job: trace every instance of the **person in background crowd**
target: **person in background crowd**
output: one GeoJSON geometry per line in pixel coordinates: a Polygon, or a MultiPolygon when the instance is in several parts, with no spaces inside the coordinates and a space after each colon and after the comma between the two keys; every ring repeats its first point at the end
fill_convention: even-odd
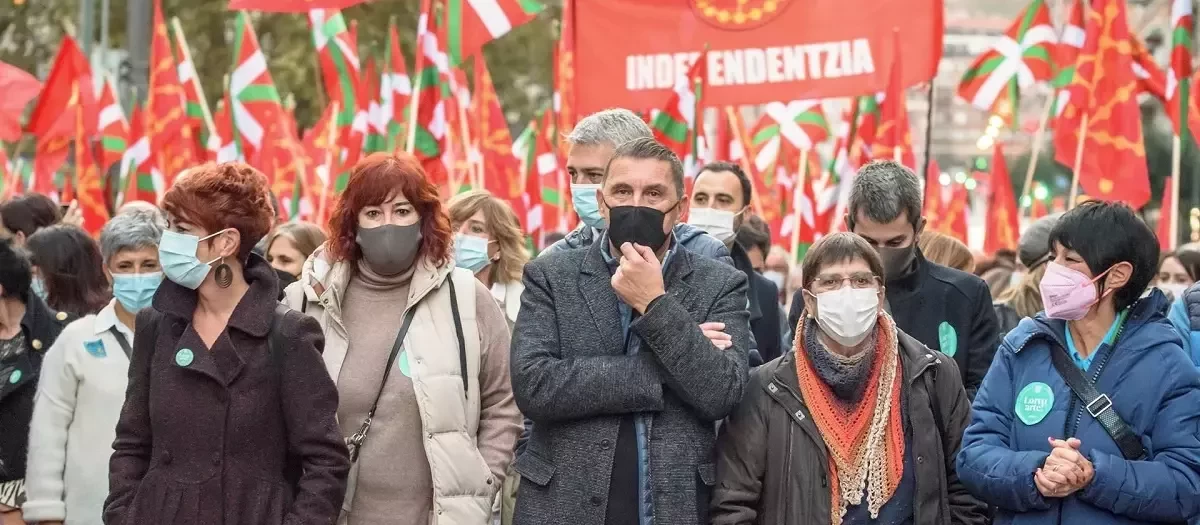
{"type": "Polygon", "coordinates": [[[1159,247],[1152,231],[1124,204],[1089,201],[1061,216],[1049,235],[1053,254],[1040,285],[1046,309],[1008,333],[977,395],[958,459],[959,476],[972,494],[997,507],[996,524],[1088,523],[1125,524],[1183,522],[1200,516],[1200,411],[1200,374],[1179,349],[1179,338],[1163,315],[1167,301],[1158,289],[1146,290],[1156,271],[1159,247]],[[1072,383],[1088,386],[1094,392],[1086,393],[1072,383]]]}
{"type": "MultiPolygon", "coordinates": [[[[766,255],[770,253],[771,248],[770,243],[771,235],[769,225],[756,215],[750,215],[746,221],[738,228],[737,242],[745,248],[752,265],[760,276],[765,278],[770,271],[766,269],[766,255]]],[[[776,302],[770,305],[776,310],[776,318],[775,323],[779,329],[780,339],[779,346],[781,353],[785,351],[791,339],[791,328],[786,324],[787,313],[782,304],[778,302],[778,298],[784,297],[784,289],[779,289],[776,294],[776,302]]],[[[783,274],[776,273],[775,277],[783,278],[783,274]]],[[[765,361],[770,361],[768,357],[759,357],[765,361]]],[[[762,308],[766,309],[768,305],[764,304],[762,308]]]]}
{"type": "Polygon", "coordinates": [[[777,525],[803,525],[819,523],[958,524],[986,523],[986,507],[969,495],[956,476],[955,463],[961,435],[968,422],[970,407],[955,362],[932,353],[922,344],[901,331],[883,308],[882,261],[868,242],[851,233],[835,233],[816,242],[803,261],[805,317],[798,328],[795,350],[753,372],[743,400],[722,428],[718,442],[716,490],[711,504],[714,525],[758,523],[777,525]]]}
{"type": "Polygon", "coordinates": [[[266,246],[264,251],[266,259],[277,272],[283,272],[295,279],[299,278],[305,261],[326,239],[325,235],[319,226],[306,222],[290,222],[277,225],[267,237],[266,246]]]}
{"type": "Polygon", "coordinates": [[[455,255],[457,267],[471,271],[482,284],[491,291],[492,296],[502,308],[510,326],[515,322],[520,309],[522,292],[521,273],[529,259],[519,221],[509,204],[495,197],[485,190],[472,190],[455,196],[448,202],[448,212],[452,229],[456,231],[455,240],[455,255]]]}
{"type": "Polygon", "coordinates": [[[1012,275],[1017,266],[1015,250],[1002,249],[995,252],[992,256],[982,261],[976,260],[974,273],[984,280],[988,287],[993,298],[999,297],[1012,283],[1012,275]]]}
{"type": "Polygon", "coordinates": [[[435,515],[438,522],[471,525],[490,524],[493,500],[511,460],[521,421],[512,393],[508,372],[509,334],[504,315],[485,286],[468,270],[454,268],[453,233],[437,191],[414,156],[377,153],[362,159],[352,170],[347,186],[332,210],[329,240],[307,260],[301,279],[287,289],[285,303],[316,318],[326,334],[325,363],[340,392],[339,423],[350,446],[353,465],[342,520],[349,525],[426,523],[435,515]]]}
{"type": "MultiPolygon", "coordinates": [[[[620,145],[639,138],[653,138],[653,132],[641,117],[626,109],[608,109],[588,116],[579,121],[565,139],[569,146],[567,157],[567,169],[571,182],[571,192],[573,207],[582,223],[559,241],[542,251],[539,257],[565,250],[589,247],[607,226],[597,199],[597,193],[607,165],[615,149],[620,145]]],[[[680,222],[673,233],[676,240],[688,250],[701,256],[716,258],[732,264],[728,250],[723,242],[686,223],[680,222]]]]}
{"type": "MultiPolygon", "coordinates": [[[[800,267],[795,267],[788,275],[786,296],[788,301],[784,304],[785,311],[792,312],[792,300],[796,298],[803,285],[803,277],[800,267]]],[[[794,330],[795,324],[790,322],[790,313],[789,315],[789,329],[794,330]]],[[[785,347],[789,347],[791,338],[789,336],[788,343],[785,347]]]]}
{"type": "MultiPolygon", "coordinates": [[[[787,250],[780,246],[772,246],[769,250],[765,259],[764,275],[777,284],[781,291],[786,287],[787,280],[792,271],[791,255],[787,250]]],[[[781,297],[781,304],[791,296],[789,295],[785,297],[781,297]]]]}
{"type": "Polygon", "coordinates": [[[7,201],[0,204],[0,220],[11,234],[14,242],[18,246],[23,246],[28,238],[41,229],[59,223],[63,217],[62,210],[48,197],[39,193],[28,193],[16,196],[7,201]]]}
{"type": "Polygon", "coordinates": [[[163,205],[169,224],[159,244],[159,260],[166,278],[148,307],[137,314],[126,398],[117,425],[110,466],[110,491],[104,506],[104,524],[167,523],[274,525],[297,523],[335,523],[343,498],[349,462],[336,422],[337,389],[322,367],[321,352],[324,345],[317,322],[297,313],[281,311],[276,301],[278,281],[268,263],[250,250],[271,228],[266,176],[246,164],[233,162],[195,167],[164,194],[163,205]]]}
{"type": "Polygon", "coordinates": [[[669,149],[650,138],[632,140],[617,148],[605,172],[597,198],[608,227],[587,250],[568,250],[534,260],[525,268],[522,312],[513,332],[512,382],[519,408],[534,422],[527,445],[515,463],[521,478],[513,523],[524,525],[572,523],[578,525],[657,523],[680,525],[706,523],[709,496],[714,482],[714,422],[723,419],[740,400],[747,377],[749,335],[746,274],[681,247],[673,234],[677,220],[688,212],[681,161],[669,149]],[[696,318],[711,321],[728,334],[720,346],[695,323],[696,318]]]}
{"type": "Polygon", "coordinates": [[[64,328],[73,318],[69,313],[52,311],[41,298],[31,292],[32,269],[24,251],[17,247],[12,239],[0,239],[0,525],[23,525],[22,508],[26,500],[25,479],[29,432],[37,386],[45,353],[54,343],[64,328]]]}
{"type": "Polygon", "coordinates": [[[1046,272],[1046,264],[1053,256],[1050,251],[1049,235],[1062,214],[1059,213],[1040,218],[1028,226],[1019,239],[1018,250],[1020,269],[1014,273],[1015,279],[1005,292],[997,297],[993,305],[999,324],[1001,334],[1006,334],[1017,326],[1021,319],[1033,316],[1044,309],[1040,289],[1041,282],[1046,272]]]}
{"type": "Polygon", "coordinates": [[[963,272],[973,274],[975,269],[975,259],[970,249],[958,239],[935,231],[922,231],[918,237],[918,248],[927,261],[963,272]]]}
{"type": "Polygon", "coordinates": [[[45,300],[52,309],[65,311],[75,316],[83,316],[97,313],[109,303],[112,297],[110,284],[104,271],[104,261],[97,242],[83,230],[76,226],[61,224],[41,229],[27,239],[25,247],[29,252],[34,269],[33,292],[45,300]]]}
{"type": "Polygon", "coordinates": [[[125,396],[137,312],[149,306],[162,278],[157,246],[163,230],[153,214],[140,211],[115,216],[103,228],[100,237],[105,272],[112,284],[115,298],[97,314],[78,319],[66,327],[45,355],[31,426],[26,485],[28,499],[23,508],[25,521],[45,524],[100,525],[108,489],[108,462],[115,436],[115,428],[125,396]]]}
{"type": "Polygon", "coordinates": [[[1180,267],[1184,269],[1183,273],[1171,262],[1169,257],[1164,257],[1157,278],[1160,282],[1166,280],[1177,282],[1184,279],[1183,274],[1187,274],[1187,279],[1192,279],[1193,283],[1180,290],[1178,284],[1159,285],[1159,289],[1164,289],[1174,296],[1168,314],[1170,321],[1182,338],[1183,348],[1196,366],[1200,368],[1200,283],[1195,283],[1200,268],[1196,268],[1200,253],[1186,246],[1175,253],[1180,267]]]}
{"type": "MultiPolygon", "coordinates": [[[[863,237],[879,251],[884,264],[886,299],[885,308],[894,318],[899,328],[931,348],[956,359],[968,396],[972,398],[989,367],[998,343],[998,325],[987,286],[978,277],[928,261],[919,249],[917,240],[926,225],[922,213],[922,197],[920,180],[911,170],[894,161],[875,161],[861,168],[853,182],[846,219],[850,231],[863,237]]],[[[806,303],[794,296],[789,317],[790,324],[796,327],[806,303]]]]}
{"type": "Polygon", "coordinates": [[[769,233],[758,231],[756,241],[747,246],[737,243],[738,232],[747,221],[752,193],[751,181],[738,164],[727,162],[715,162],[704,166],[695,178],[688,214],[688,223],[722,241],[731,255],[735,267],[747,276],[750,325],[759,359],[750,358],[752,367],[770,361],[782,355],[781,322],[778,307],[778,290],[774,284],[759,273],[764,264],[765,255],[769,249],[769,233]],[[750,259],[752,251],[758,260],[750,259]]]}
{"type": "Polygon", "coordinates": [[[1181,296],[1185,290],[1200,279],[1200,252],[1190,251],[1178,251],[1164,253],[1159,262],[1158,270],[1153,284],[1165,292],[1170,301],[1181,296]]]}
{"type": "Polygon", "coordinates": [[[162,212],[158,207],[151,203],[139,200],[124,203],[120,207],[119,206],[113,216],[117,216],[132,213],[146,213],[150,214],[157,219],[160,223],[165,224],[165,217],[162,216],[162,212]]]}

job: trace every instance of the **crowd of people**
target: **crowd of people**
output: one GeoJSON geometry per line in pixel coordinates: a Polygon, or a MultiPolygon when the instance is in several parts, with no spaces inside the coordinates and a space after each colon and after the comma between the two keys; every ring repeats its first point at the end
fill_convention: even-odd
{"type": "Polygon", "coordinates": [[[572,204],[581,224],[534,255],[510,205],[480,189],[445,200],[411,155],[374,154],[357,163],[326,224],[279,222],[265,175],[241,163],[197,165],[178,177],[159,202],[122,205],[95,240],[48,197],[31,193],[0,204],[0,524],[383,525],[919,524],[1198,523],[1200,505],[1200,249],[1188,246],[1160,257],[1159,241],[1133,210],[1119,203],[1091,202],[1029,224],[1015,249],[979,257],[958,240],[925,229],[920,179],[890,160],[867,164],[854,177],[844,232],[823,236],[796,262],[752,211],[753,185],[736,162],[704,165],[685,191],[685,166],[632,111],[608,110],[585,117],[566,137],[572,204]]]}

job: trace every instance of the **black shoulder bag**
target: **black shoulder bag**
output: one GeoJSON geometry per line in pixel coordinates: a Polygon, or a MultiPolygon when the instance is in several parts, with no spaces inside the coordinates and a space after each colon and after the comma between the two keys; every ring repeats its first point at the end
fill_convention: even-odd
{"type": "MultiPolygon", "coordinates": [[[[1071,360],[1065,349],[1056,344],[1052,344],[1051,356],[1054,367],[1074,394],[1083,404],[1085,410],[1102,425],[1105,430],[1116,443],[1125,459],[1135,461],[1147,459],[1148,455],[1137,435],[1116,411],[1110,398],[1105,394],[1099,392],[1094,385],[1071,360]]],[[[1102,368],[1106,363],[1106,359],[1099,364],[1102,368]]]]}

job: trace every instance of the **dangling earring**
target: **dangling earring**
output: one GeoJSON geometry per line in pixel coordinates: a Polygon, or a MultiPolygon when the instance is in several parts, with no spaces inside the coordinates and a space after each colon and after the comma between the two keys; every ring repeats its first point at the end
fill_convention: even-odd
{"type": "Polygon", "coordinates": [[[228,288],[232,283],[233,278],[232,274],[232,270],[230,266],[224,262],[224,258],[222,257],[218,265],[215,269],[214,272],[215,281],[218,286],[222,288],[228,288]]]}

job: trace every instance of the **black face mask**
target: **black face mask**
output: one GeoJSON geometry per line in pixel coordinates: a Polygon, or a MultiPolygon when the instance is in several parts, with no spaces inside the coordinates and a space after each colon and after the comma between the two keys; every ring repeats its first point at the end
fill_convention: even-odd
{"type": "Polygon", "coordinates": [[[618,248],[627,242],[650,248],[656,252],[667,242],[668,234],[663,229],[666,214],[678,206],[678,202],[665,212],[648,206],[625,206],[609,207],[609,224],[608,233],[613,246],[618,248]]]}
{"type": "Polygon", "coordinates": [[[422,237],[419,223],[404,226],[388,224],[372,228],[358,228],[356,240],[370,269],[382,276],[391,276],[399,274],[411,266],[420,248],[422,237]]]}
{"type": "Polygon", "coordinates": [[[895,247],[879,246],[878,251],[881,257],[884,268],[886,280],[893,280],[904,276],[911,268],[915,259],[917,246],[914,239],[913,244],[903,247],[895,247]]]}

